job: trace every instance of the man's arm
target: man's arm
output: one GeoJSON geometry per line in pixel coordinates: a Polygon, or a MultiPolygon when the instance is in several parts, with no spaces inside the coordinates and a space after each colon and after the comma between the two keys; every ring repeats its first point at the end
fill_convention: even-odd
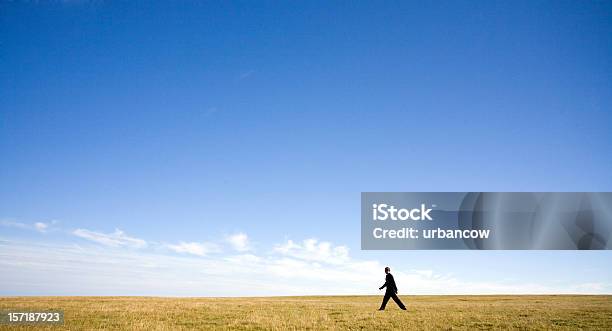
{"type": "Polygon", "coordinates": [[[385,278],[385,283],[378,289],[381,290],[387,286],[389,285],[389,278],[387,275],[385,278]]]}

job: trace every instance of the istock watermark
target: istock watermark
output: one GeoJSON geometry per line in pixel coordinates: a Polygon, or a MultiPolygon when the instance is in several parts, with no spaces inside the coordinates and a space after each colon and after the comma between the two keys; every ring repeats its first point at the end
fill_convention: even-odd
{"type": "Polygon", "coordinates": [[[361,247],[366,250],[397,249],[438,249],[529,250],[603,250],[612,248],[612,193],[608,192],[402,192],[366,192],[361,194],[361,247]]]}

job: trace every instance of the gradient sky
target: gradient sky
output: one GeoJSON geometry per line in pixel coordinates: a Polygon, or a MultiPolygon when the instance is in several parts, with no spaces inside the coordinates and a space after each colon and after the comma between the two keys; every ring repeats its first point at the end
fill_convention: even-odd
{"type": "Polygon", "coordinates": [[[409,293],[589,292],[612,293],[612,256],[609,252],[475,251],[360,252],[360,191],[612,191],[612,2],[604,1],[290,2],[151,2],[59,1],[50,3],[0,2],[0,294],[102,294],[219,295],[339,293],[375,293],[383,275],[379,267],[390,264],[409,293]],[[322,275],[345,276],[373,267],[351,284],[338,284],[322,275]],[[239,284],[217,285],[231,272],[239,284]],[[141,261],[139,275],[130,274],[141,261]]]}

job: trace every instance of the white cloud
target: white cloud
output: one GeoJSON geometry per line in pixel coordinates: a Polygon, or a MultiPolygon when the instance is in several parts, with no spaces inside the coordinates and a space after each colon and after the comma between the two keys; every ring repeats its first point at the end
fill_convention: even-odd
{"type": "Polygon", "coordinates": [[[243,252],[248,251],[251,249],[248,236],[244,233],[236,233],[238,234],[234,234],[227,237],[226,240],[234,249],[240,252],[243,252]]]}
{"type": "Polygon", "coordinates": [[[274,247],[274,251],[287,256],[309,261],[316,261],[334,264],[340,264],[348,261],[349,257],[349,249],[345,246],[335,246],[328,242],[321,242],[316,239],[305,239],[301,244],[295,243],[291,240],[274,247]]]}
{"type": "Polygon", "coordinates": [[[107,234],[88,230],[84,229],[76,229],[71,233],[81,238],[96,242],[106,246],[115,247],[125,246],[126,247],[141,248],[146,246],[146,241],[142,239],[131,237],[127,235],[122,231],[120,229],[116,229],[115,232],[107,234]]]}
{"type": "Polygon", "coordinates": [[[215,252],[221,252],[217,244],[211,243],[184,242],[179,242],[181,243],[174,245],[170,244],[164,245],[171,250],[178,253],[185,253],[200,256],[204,256],[210,253],[215,252]]]}
{"type": "MultiPolygon", "coordinates": [[[[250,245],[248,236],[241,232],[225,238],[235,249],[234,253],[218,254],[221,250],[218,243],[182,241],[176,244],[159,244],[128,236],[120,230],[106,234],[78,228],[72,232],[76,236],[102,244],[82,247],[77,245],[49,245],[13,242],[0,239],[0,283],[12,285],[0,291],[0,295],[44,294],[49,295],[161,295],[184,296],[239,296],[284,295],[379,294],[378,288],[384,281],[383,264],[376,260],[358,259],[350,255],[348,247],[314,239],[296,241],[288,240],[273,246],[271,250],[258,254],[249,251],[250,245]],[[151,249],[134,250],[125,248],[146,246],[151,249]],[[170,250],[184,255],[168,254],[170,250]],[[48,282],[55,285],[51,288],[47,287],[48,282]]],[[[612,293],[612,284],[608,282],[597,282],[598,278],[584,279],[580,282],[537,280],[530,282],[514,279],[477,280],[462,278],[428,269],[403,269],[396,263],[391,268],[399,287],[400,294],[560,294],[564,293],[591,294],[612,293]]]]}
{"type": "MultiPolygon", "coordinates": [[[[32,243],[23,243],[0,240],[0,283],[12,285],[0,290],[0,295],[23,295],[27,294],[58,295],[159,295],[182,296],[233,296],[347,294],[381,294],[378,288],[384,281],[383,265],[376,260],[360,260],[347,257],[344,263],[336,264],[291,257],[277,252],[261,255],[248,254],[197,256],[179,256],[163,254],[156,250],[110,249],[106,246],[48,245],[32,243]]],[[[451,275],[440,274],[430,270],[402,270],[398,267],[392,270],[399,287],[400,295],[429,294],[509,294],[612,293],[612,283],[567,283],[549,282],[545,284],[521,281],[473,281],[459,279],[451,275]]]]}

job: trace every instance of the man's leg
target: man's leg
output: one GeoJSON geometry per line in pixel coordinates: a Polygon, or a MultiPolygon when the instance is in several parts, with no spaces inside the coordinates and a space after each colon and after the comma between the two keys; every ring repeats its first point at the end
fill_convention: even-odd
{"type": "Polygon", "coordinates": [[[390,297],[390,293],[386,292],[381,305],[379,309],[380,310],[384,310],[388,301],[390,297]]]}
{"type": "Polygon", "coordinates": [[[393,299],[396,303],[402,310],[406,310],[406,308],[405,306],[401,301],[398,296],[394,293],[393,295],[392,293],[392,297],[393,299]]]}

